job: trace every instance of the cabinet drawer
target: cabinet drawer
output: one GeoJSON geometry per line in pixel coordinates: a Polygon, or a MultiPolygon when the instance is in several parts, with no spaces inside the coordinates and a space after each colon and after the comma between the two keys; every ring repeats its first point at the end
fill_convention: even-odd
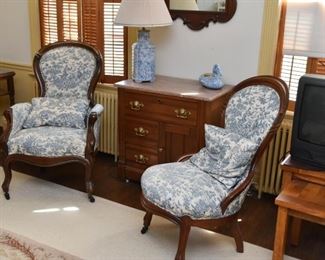
{"type": "Polygon", "coordinates": [[[157,144],[158,138],[158,122],[149,121],[147,120],[135,119],[127,118],[125,123],[126,129],[126,142],[129,143],[135,144],[146,145],[146,143],[152,144],[157,144]]]}
{"type": "Polygon", "coordinates": [[[142,174],[144,170],[142,169],[135,168],[127,166],[126,165],[124,172],[125,176],[124,177],[128,179],[130,179],[136,181],[140,181],[141,179],[142,174]]]}
{"type": "Polygon", "coordinates": [[[163,121],[181,124],[195,125],[197,120],[198,102],[187,100],[182,100],[158,96],[154,96],[143,94],[125,93],[125,110],[128,115],[133,116],[144,118],[148,118],[153,119],[159,121],[163,121]]]}
{"type": "Polygon", "coordinates": [[[126,161],[127,165],[137,168],[145,169],[149,166],[154,165],[158,163],[158,158],[157,153],[156,153],[152,151],[141,149],[132,148],[128,146],[126,148],[126,161]]]}

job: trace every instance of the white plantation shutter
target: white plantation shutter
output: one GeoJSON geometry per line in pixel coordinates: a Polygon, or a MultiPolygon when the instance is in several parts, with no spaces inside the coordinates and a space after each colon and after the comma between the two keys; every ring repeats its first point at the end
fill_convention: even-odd
{"type": "Polygon", "coordinates": [[[308,58],[303,56],[284,55],[282,62],[281,75],[280,77],[288,84],[289,90],[289,99],[295,101],[296,99],[297,90],[300,77],[306,73],[307,63],[308,58]]]}
{"type": "Polygon", "coordinates": [[[104,75],[101,77],[103,82],[113,83],[120,80],[127,78],[127,29],[123,27],[114,25],[113,23],[121,2],[120,0],[39,0],[40,12],[41,36],[41,46],[60,40],[77,40],[85,42],[95,47],[101,52],[104,59],[104,75]]]}
{"type": "Polygon", "coordinates": [[[62,19],[62,23],[63,39],[66,40],[78,40],[80,39],[79,34],[80,30],[79,19],[79,9],[78,0],[63,0],[62,3],[62,12],[63,16],[62,19]]]}
{"type": "Polygon", "coordinates": [[[283,46],[284,54],[312,57],[325,57],[325,0],[312,0],[306,1],[288,0],[284,34],[284,44],[283,46]]]}
{"type": "Polygon", "coordinates": [[[104,3],[104,53],[105,67],[104,65],[105,75],[109,76],[115,80],[112,81],[116,81],[126,77],[126,61],[126,49],[125,40],[126,32],[123,26],[114,25],[114,21],[120,6],[120,2],[106,0],[104,3]]]}
{"type": "Polygon", "coordinates": [[[57,12],[57,1],[55,0],[46,0],[48,1],[43,0],[45,1],[40,1],[40,15],[41,37],[41,45],[43,46],[56,41],[58,40],[58,33],[57,12]]]}
{"type": "Polygon", "coordinates": [[[53,42],[60,40],[76,40],[80,39],[80,29],[79,16],[80,0],[40,0],[40,13],[41,35],[41,42],[42,46],[46,45],[53,42]]]}
{"type": "Polygon", "coordinates": [[[289,86],[289,108],[293,110],[294,102],[296,99],[297,90],[300,77],[306,73],[325,74],[325,59],[321,58],[325,56],[325,0],[310,0],[306,1],[300,0],[288,0],[283,2],[282,8],[286,11],[281,13],[281,18],[285,21],[280,28],[278,48],[279,52],[277,59],[275,73],[276,76],[280,76],[289,86]]]}

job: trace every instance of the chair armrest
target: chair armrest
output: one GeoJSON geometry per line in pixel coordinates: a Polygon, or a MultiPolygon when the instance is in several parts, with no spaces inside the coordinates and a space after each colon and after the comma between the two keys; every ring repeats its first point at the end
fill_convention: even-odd
{"type": "Polygon", "coordinates": [[[182,162],[187,160],[193,155],[195,154],[193,153],[191,154],[187,154],[180,157],[177,161],[178,162],[182,162]]]}
{"type": "Polygon", "coordinates": [[[10,137],[14,135],[19,131],[22,129],[23,124],[30,112],[32,107],[30,103],[18,103],[5,110],[3,114],[6,120],[6,126],[4,127],[4,131],[2,136],[1,137],[0,141],[0,145],[5,152],[6,154],[7,150],[7,143],[10,137]]]}
{"type": "MultiPolygon", "coordinates": [[[[243,194],[246,194],[252,182],[256,169],[257,164],[269,142],[267,140],[264,144],[259,147],[254,156],[250,165],[250,167],[247,176],[233,188],[226,197],[222,200],[220,204],[222,212],[223,213],[224,213],[230,204],[234,202],[234,200],[243,194]]],[[[272,127],[270,131],[274,134],[267,137],[269,141],[273,137],[276,131],[276,128],[272,127]]]]}
{"type": "Polygon", "coordinates": [[[87,144],[90,144],[90,148],[93,152],[94,151],[96,150],[99,144],[99,139],[101,120],[101,115],[104,109],[104,108],[101,104],[97,104],[89,111],[87,121],[87,144]]]}
{"type": "Polygon", "coordinates": [[[30,103],[19,103],[12,106],[4,112],[4,116],[7,122],[6,127],[4,131],[6,133],[7,131],[8,135],[7,137],[12,136],[22,129],[23,124],[29,114],[31,110],[32,106],[30,103]]]}
{"type": "Polygon", "coordinates": [[[97,104],[89,111],[89,115],[92,113],[96,113],[97,115],[101,115],[102,111],[103,113],[104,108],[101,104],[97,104]]]}
{"type": "Polygon", "coordinates": [[[225,212],[229,205],[233,202],[242,195],[246,195],[246,193],[251,185],[254,174],[255,169],[255,165],[249,169],[249,172],[244,180],[237,184],[221,202],[220,205],[223,214],[225,212]]]}

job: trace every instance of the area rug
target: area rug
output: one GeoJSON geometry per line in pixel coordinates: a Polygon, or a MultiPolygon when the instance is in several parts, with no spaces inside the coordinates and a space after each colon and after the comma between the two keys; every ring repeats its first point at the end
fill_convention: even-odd
{"type": "MultiPolygon", "coordinates": [[[[102,198],[96,197],[96,203],[89,203],[86,194],[75,190],[13,171],[12,183],[10,187],[11,200],[7,201],[0,193],[0,228],[23,236],[55,249],[80,258],[90,260],[121,260],[125,259],[144,260],[163,260],[174,259],[177,249],[179,231],[178,226],[162,218],[154,216],[150,227],[147,233],[143,235],[140,232],[143,220],[144,212],[102,198]]],[[[244,242],[244,253],[237,253],[235,249],[235,243],[233,238],[209,231],[193,228],[190,234],[186,251],[186,260],[201,259],[217,259],[260,260],[272,258],[272,251],[244,242]]],[[[0,184],[4,176],[0,167],[0,184]]],[[[295,259],[286,255],[284,259],[295,259]]]]}
{"type": "Polygon", "coordinates": [[[48,246],[44,245],[32,240],[22,236],[15,234],[11,232],[0,229],[0,259],[3,260],[77,260],[81,259],[71,255],[57,250],[48,246]]]}

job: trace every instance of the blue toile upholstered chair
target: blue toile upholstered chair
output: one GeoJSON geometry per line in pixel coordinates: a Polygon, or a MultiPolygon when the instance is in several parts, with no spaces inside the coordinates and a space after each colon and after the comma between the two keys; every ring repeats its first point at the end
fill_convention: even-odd
{"type": "Polygon", "coordinates": [[[157,165],[150,167],[143,173],[141,181],[142,191],[141,202],[146,211],[142,233],[148,230],[153,214],[166,218],[180,225],[180,233],[178,249],[175,259],[184,259],[187,241],[191,226],[215,230],[216,226],[228,223],[232,225],[233,234],[238,252],[243,252],[243,242],[237,220],[239,211],[252,181],[256,164],[261,155],[280,125],[288,105],[288,88],[282,80],[271,76],[258,76],[246,80],[237,85],[228,100],[222,115],[223,126],[219,127],[205,124],[205,147],[195,154],[184,156],[177,162],[157,165]]]}
{"type": "Polygon", "coordinates": [[[67,41],[53,43],[42,48],[34,57],[33,66],[39,89],[39,97],[33,98],[31,103],[23,103],[17,104],[8,109],[4,114],[7,121],[7,126],[3,133],[2,143],[5,153],[3,165],[5,176],[2,186],[6,199],[10,199],[9,192],[9,185],[12,177],[11,168],[12,161],[20,161],[42,167],[46,167],[75,162],[80,163],[84,166],[86,188],[89,200],[94,203],[93,186],[91,179],[95,153],[97,149],[100,126],[100,115],[103,110],[102,104],[94,105],[94,91],[102,69],[102,58],[100,53],[91,46],[79,42],[67,41]]]}

